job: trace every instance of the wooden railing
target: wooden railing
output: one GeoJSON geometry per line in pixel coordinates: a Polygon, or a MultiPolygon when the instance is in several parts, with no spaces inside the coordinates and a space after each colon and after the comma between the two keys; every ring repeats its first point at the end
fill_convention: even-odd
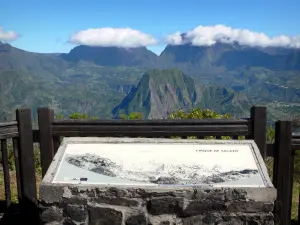
{"type": "MultiPolygon", "coordinates": [[[[28,217],[36,218],[38,210],[37,207],[37,194],[35,164],[33,150],[32,128],[31,115],[31,111],[28,109],[21,109],[16,111],[16,121],[0,123],[0,138],[1,144],[2,162],[5,188],[5,207],[1,210],[9,211],[11,206],[11,198],[10,175],[8,152],[8,142],[10,141],[14,155],[16,172],[19,207],[23,222],[26,222],[28,217]]],[[[34,222],[31,218],[30,222],[34,222]]]]}
{"type": "Polygon", "coordinates": [[[192,120],[171,120],[167,119],[157,120],[58,120],[54,119],[54,111],[48,108],[40,108],[38,111],[38,129],[32,129],[31,112],[27,109],[17,110],[16,115],[17,120],[12,122],[0,124],[0,137],[4,171],[6,196],[6,204],[9,208],[10,200],[9,173],[7,154],[7,139],[12,138],[17,171],[19,200],[23,211],[27,213],[35,206],[37,209],[37,193],[34,160],[33,143],[37,141],[40,145],[42,174],[45,174],[60,144],[61,137],[67,137],[76,136],[81,137],[92,136],[103,137],[107,136],[112,137],[166,137],[178,136],[184,138],[191,136],[201,139],[207,136],[213,136],[217,139],[221,139],[222,136],[229,136],[236,140],[240,136],[254,140],[261,152],[262,157],[274,157],[274,168],[273,181],[278,192],[278,196],[274,213],[280,218],[280,224],[290,224],[291,201],[293,181],[292,177],[293,173],[293,151],[300,147],[300,135],[292,135],[291,130],[292,125],[290,121],[278,121],[276,124],[276,132],[275,143],[266,145],[266,107],[251,107],[251,118],[241,119],[214,119],[192,120]]]}

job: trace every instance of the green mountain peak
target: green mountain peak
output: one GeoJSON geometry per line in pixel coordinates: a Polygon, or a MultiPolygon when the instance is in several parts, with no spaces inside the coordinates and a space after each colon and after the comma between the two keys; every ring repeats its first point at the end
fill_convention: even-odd
{"type": "Polygon", "coordinates": [[[234,91],[226,88],[216,87],[201,86],[194,81],[191,77],[187,76],[177,69],[168,69],[164,70],[150,70],[144,73],[136,88],[133,88],[130,93],[126,96],[120,104],[113,109],[113,114],[117,117],[122,114],[128,114],[131,112],[141,112],[145,118],[165,118],[171,113],[176,110],[188,110],[194,107],[210,108],[222,112],[226,110],[235,111],[235,114],[243,114],[244,112],[245,105],[250,105],[245,96],[241,97],[243,94],[236,95],[234,91]],[[240,98],[242,101],[243,106],[239,106],[240,98]],[[223,108],[219,106],[223,104],[223,108]]]}

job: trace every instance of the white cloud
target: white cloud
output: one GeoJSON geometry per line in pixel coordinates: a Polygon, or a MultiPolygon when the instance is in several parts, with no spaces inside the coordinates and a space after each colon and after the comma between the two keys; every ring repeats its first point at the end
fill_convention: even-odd
{"type": "Polygon", "coordinates": [[[177,45],[184,44],[188,42],[196,46],[209,46],[214,44],[217,42],[230,43],[237,42],[242,45],[266,47],[283,47],[300,48],[300,36],[293,36],[293,37],[285,35],[270,37],[263,33],[256,32],[245,29],[237,29],[222,25],[217,25],[213,26],[199,26],[185,33],[184,39],[181,35],[181,32],[177,32],[166,37],[165,39],[168,44],[177,45]]]}
{"type": "Polygon", "coordinates": [[[75,34],[71,35],[70,40],[71,43],[92,46],[103,46],[107,47],[112,46],[130,48],[145,46],[153,45],[157,43],[156,39],[152,36],[130,28],[115,28],[107,27],[105,28],[101,28],[82,30],[75,34]]]}
{"type": "Polygon", "coordinates": [[[183,40],[181,36],[182,33],[178,31],[173,34],[167,36],[166,38],[166,42],[173,45],[178,45],[183,44],[183,40]]]}
{"type": "Polygon", "coordinates": [[[0,41],[8,42],[16,40],[19,36],[16,32],[10,31],[5,31],[1,26],[0,29],[0,41]]]}

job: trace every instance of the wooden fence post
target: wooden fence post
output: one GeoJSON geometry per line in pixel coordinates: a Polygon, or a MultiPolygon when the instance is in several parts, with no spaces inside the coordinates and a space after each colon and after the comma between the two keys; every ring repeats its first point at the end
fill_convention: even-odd
{"type": "Polygon", "coordinates": [[[53,159],[54,155],[53,133],[52,128],[52,122],[54,118],[54,111],[48,108],[39,108],[38,111],[39,134],[40,141],[41,161],[42,173],[42,177],[44,177],[53,159]]]}
{"type": "Polygon", "coordinates": [[[18,193],[18,197],[19,201],[20,201],[22,197],[21,190],[21,182],[20,165],[19,148],[19,139],[17,138],[13,138],[13,148],[15,161],[16,171],[17,187],[18,193]]]}
{"type": "Polygon", "coordinates": [[[275,206],[275,213],[279,218],[280,224],[285,225],[291,224],[291,212],[292,200],[293,178],[294,160],[291,148],[292,130],[292,121],[277,121],[275,128],[275,145],[274,168],[274,177],[273,181],[274,185],[277,189],[277,200],[275,206]]]}
{"type": "Polygon", "coordinates": [[[19,165],[20,184],[21,196],[20,203],[24,217],[25,218],[30,217],[32,221],[37,218],[38,209],[37,206],[37,198],[36,175],[35,164],[33,142],[32,130],[31,109],[17,109],[16,112],[16,117],[18,124],[18,128],[19,136],[18,141],[19,149],[18,147],[19,165]]]}
{"type": "Polygon", "coordinates": [[[252,122],[253,136],[247,138],[253,139],[257,145],[260,151],[262,157],[265,159],[267,151],[266,150],[266,132],[267,116],[266,107],[258,106],[253,106],[251,109],[251,118],[252,122]]]}
{"type": "Polygon", "coordinates": [[[54,134],[53,138],[54,153],[55,155],[59,147],[61,142],[60,139],[62,137],[55,135],[54,134]]]}

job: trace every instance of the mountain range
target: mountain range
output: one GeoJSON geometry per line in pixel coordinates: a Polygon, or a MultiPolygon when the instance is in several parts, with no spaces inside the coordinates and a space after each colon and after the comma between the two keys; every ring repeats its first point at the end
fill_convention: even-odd
{"type": "Polygon", "coordinates": [[[159,56],[144,47],[132,48],[77,46],[68,53],[55,53],[51,54],[35,53],[16,48],[8,44],[0,43],[0,120],[11,119],[14,115],[14,110],[19,107],[30,107],[35,114],[37,107],[48,106],[54,109],[57,114],[68,114],[75,111],[102,118],[118,117],[122,113],[129,113],[133,111],[142,112],[145,118],[165,117],[171,112],[178,109],[188,110],[193,107],[209,108],[221,113],[230,113],[235,117],[247,116],[250,108],[253,104],[267,105],[270,120],[297,115],[300,110],[300,49],[273,47],[265,48],[242,46],[237,43],[231,44],[217,43],[211,46],[194,46],[188,43],[183,45],[168,45],[159,56]]]}

